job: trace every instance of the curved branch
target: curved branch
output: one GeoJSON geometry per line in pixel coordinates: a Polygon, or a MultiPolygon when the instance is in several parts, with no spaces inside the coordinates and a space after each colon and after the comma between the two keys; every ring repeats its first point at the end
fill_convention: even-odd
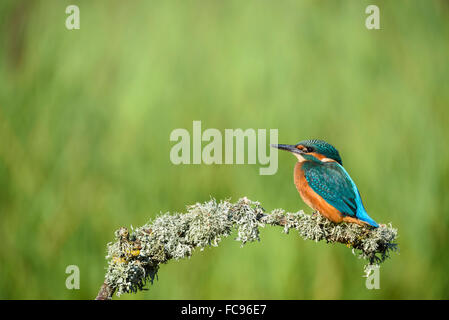
{"type": "Polygon", "coordinates": [[[281,209],[276,209],[267,215],[259,202],[251,201],[245,197],[234,203],[227,201],[218,202],[214,199],[204,203],[188,206],[185,214],[163,214],[151,222],[130,232],[127,228],[122,227],[115,232],[116,241],[108,244],[108,270],[97,297],[98,300],[110,299],[115,292],[118,296],[123,293],[135,292],[143,289],[148,281],[152,283],[161,264],[165,263],[172,259],[181,259],[190,256],[196,248],[203,249],[208,246],[217,246],[222,239],[230,235],[233,230],[237,230],[236,240],[241,242],[242,246],[247,242],[260,241],[259,228],[267,225],[282,226],[285,233],[292,229],[296,229],[301,237],[306,240],[323,241],[330,243],[342,243],[353,249],[354,254],[366,260],[371,264],[379,264],[385,261],[389,256],[390,252],[398,249],[396,241],[398,231],[390,225],[382,225],[376,229],[349,223],[336,224],[317,214],[308,215],[301,211],[294,213],[286,213],[281,209]]]}

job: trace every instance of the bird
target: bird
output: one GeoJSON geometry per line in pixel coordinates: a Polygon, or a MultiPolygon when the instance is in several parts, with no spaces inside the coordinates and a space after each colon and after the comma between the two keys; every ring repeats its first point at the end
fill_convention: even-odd
{"type": "Polygon", "coordinates": [[[294,183],[301,197],[306,204],[326,218],[336,223],[347,222],[369,227],[378,228],[379,224],[374,221],[368,214],[363,205],[360,193],[356,185],[342,164],[342,160],[338,151],[334,146],[322,140],[316,139],[304,140],[294,145],[280,144],[272,144],[271,147],[291,152],[297,159],[294,169],[294,183]]]}

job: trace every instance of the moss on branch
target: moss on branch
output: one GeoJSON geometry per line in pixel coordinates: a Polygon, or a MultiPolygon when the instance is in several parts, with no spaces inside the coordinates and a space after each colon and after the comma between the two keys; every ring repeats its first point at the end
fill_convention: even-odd
{"type": "Polygon", "coordinates": [[[379,264],[385,261],[389,256],[391,251],[397,251],[397,230],[390,225],[382,225],[376,229],[346,223],[336,224],[317,214],[308,215],[301,211],[294,213],[286,213],[281,209],[276,209],[267,215],[261,204],[242,197],[235,203],[224,201],[217,202],[214,198],[204,203],[197,203],[187,207],[187,213],[164,214],[141,227],[130,231],[123,227],[115,232],[115,242],[108,243],[108,267],[104,282],[96,299],[110,299],[114,292],[118,294],[141,291],[148,282],[152,283],[156,276],[160,265],[172,259],[176,260],[190,257],[194,250],[198,248],[202,250],[209,246],[217,246],[223,238],[228,237],[234,229],[238,231],[236,239],[243,245],[247,242],[260,241],[259,228],[268,225],[281,226],[286,234],[292,229],[297,230],[303,239],[333,243],[342,243],[353,249],[354,254],[360,258],[367,260],[369,264],[379,264]]]}

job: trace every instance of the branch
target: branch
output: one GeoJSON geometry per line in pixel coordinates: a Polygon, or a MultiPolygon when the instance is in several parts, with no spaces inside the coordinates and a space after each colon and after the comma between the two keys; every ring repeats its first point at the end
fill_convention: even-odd
{"type": "Polygon", "coordinates": [[[101,287],[99,292],[95,300],[109,300],[111,299],[113,294],[114,294],[115,289],[114,289],[111,287],[105,282],[101,287]]]}
{"type": "Polygon", "coordinates": [[[198,203],[187,207],[187,213],[183,214],[176,213],[172,215],[168,213],[160,216],[153,221],[134,230],[130,234],[127,228],[122,227],[115,232],[116,241],[108,244],[108,269],[97,299],[110,299],[115,291],[118,296],[123,293],[136,292],[143,289],[147,282],[153,282],[161,265],[172,259],[176,260],[189,257],[197,247],[201,250],[209,246],[217,246],[222,239],[229,236],[233,230],[237,230],[236,240],[241,242],[242,246],[247,242],[260,241],[259,234],[259,228],[267,225],[282,226],[284,232],[288,233],[290,229],[296,229],[302,238],[308,240],[320,241],[324,240],[328,243],[342,243],[352,249],[355,255],[366,260],[371,264],[379,264],[383,262],[390,256],[390,252],[398,249],[396,241],[398,231],[391,226],[382,225],[375,229],[351,223],[336,224],[317,214],[308,215],[301,211],[294,213],[286,213],[281,209],[275,209],[268,215],[258,202],[254,202],[244,197],[234,204],[227,201],[222,201],[218,203],[213,199],[202,204],[198,203]]]}

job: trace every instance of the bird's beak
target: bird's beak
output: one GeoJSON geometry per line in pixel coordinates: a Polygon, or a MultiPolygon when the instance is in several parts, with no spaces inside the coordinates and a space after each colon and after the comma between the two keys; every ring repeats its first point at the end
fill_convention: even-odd
{"type": "Polygon", "coordinates": [[[274,148],[277,148],[281,150],[285,150],[290,152],[300,154],[304,153],[303,151],[295,147],[297,146],[293,145],[277,144],[271,144],[270,146],[274,148]]]}

